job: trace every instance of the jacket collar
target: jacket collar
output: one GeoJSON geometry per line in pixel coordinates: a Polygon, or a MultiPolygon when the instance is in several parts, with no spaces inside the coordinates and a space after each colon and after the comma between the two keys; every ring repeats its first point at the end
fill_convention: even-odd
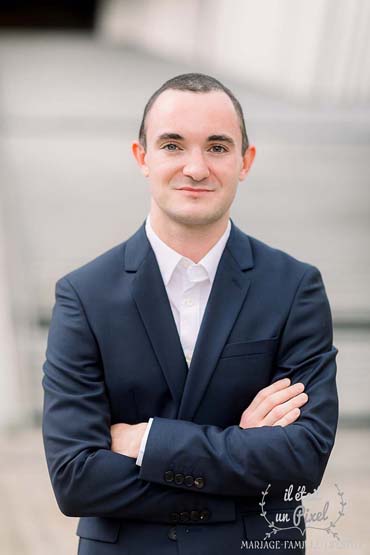
{"type": "MultiPolygon", "coordinates": [[[[152,248],[147,237],[145,230],[145,219],[139,229],[127,240],[124,256],[124,269],[128,272],[136,272],[147,255],[152,248]]],[[[246,270],[252,268],[254,264],[253,255],[249,237],[244,233],[234,224],[231,218],[231,227],[230,234],[225,249],[228,249],[241,270],[246,270]]]]}

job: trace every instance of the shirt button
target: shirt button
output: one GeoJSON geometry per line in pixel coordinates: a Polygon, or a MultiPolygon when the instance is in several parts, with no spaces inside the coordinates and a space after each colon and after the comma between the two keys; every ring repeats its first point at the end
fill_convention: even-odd
{"type": "Polygon", "coordinates": [[[184,305],[187,306],[193,306],[194,303],[192,299],[190,298],[185,298],[183,302],[184,305]]]}

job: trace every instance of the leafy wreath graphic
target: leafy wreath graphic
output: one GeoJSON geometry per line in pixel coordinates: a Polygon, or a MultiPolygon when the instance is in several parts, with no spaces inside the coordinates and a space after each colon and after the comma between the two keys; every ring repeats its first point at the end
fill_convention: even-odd
{"type": "MultiPolygon", "coordinates": [[[[262,516],[267,523],[271,531],[266,533],[264,540],[269,539],[272,535],[276,535],[278,532],[287,530],[292,529],[298,529],[303,537],[304,531],[299,526],[281,527],[277,526],[274,521],[270,521],[267,517],[264,507],[266,503],[265,500],[266,496],[268,495],[271,484],[268,484],[265,491],[262,491],[262,500],[259,504],[261,507],[261,511],[260,516],[262,516]]],[[[315,529],[325,531],[330,535],[331,534],[335,539],[339,540],[339,535],[334,529],[339,521],[344,515],[344,507],[348,504],[344,499],[344,492],[340,490],[339,486],[336,484],[334,484],[337,490],[337,494],[340,499],[340,509],[338,512],[337,517],[334,521],[330,521],[330,524],[326,527],[322,528],[322,527],[306,525],[306,529],[307,528],[315,529]]]]}

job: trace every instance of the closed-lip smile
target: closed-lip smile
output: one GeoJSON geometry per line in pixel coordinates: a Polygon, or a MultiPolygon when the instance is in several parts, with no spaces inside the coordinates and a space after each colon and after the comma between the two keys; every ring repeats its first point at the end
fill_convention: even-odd
{"type": "Polygon", "coordinates": [[[183,190],[193,192],[212,192],[212,190],[201,188],[183,187],[182,187],[177,190],[183,190]]]}

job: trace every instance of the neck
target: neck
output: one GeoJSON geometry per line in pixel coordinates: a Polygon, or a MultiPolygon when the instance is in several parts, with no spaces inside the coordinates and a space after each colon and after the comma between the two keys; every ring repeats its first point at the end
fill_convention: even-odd
{"type": "Polygon", "coordinates": [[[220,239],[226,229],[229,217],[229,213],[224,214],[218,221],[200,225],[189,225],[180,223],[169,218],[163,218],[161,213],[152,206],[150,212],[150,220],[152,228],[162,241],[174,250],[183,256],[188,258],[197,264],[220,239]]]}

